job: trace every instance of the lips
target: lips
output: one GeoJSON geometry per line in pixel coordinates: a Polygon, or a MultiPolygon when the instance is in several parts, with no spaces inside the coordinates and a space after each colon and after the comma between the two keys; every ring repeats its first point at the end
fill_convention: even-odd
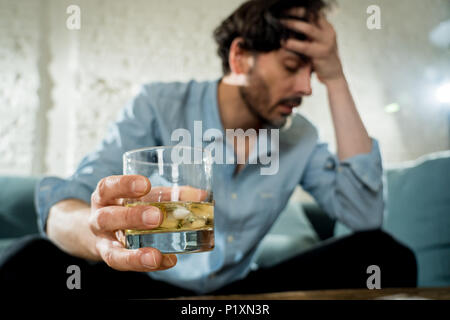
{"type": "Polygon", "coordinates": [[[279,107],[278,107],[281,112],[281,113],[286,114],[291,114],[293,112],[293,108],[296,106],[293,106],[285,104],[280,104],[279,107]]]}
{"type": "Polygon", "coordinates": [[[296,107],[301,104],[302,100],[301,98],[298,98],[296,99],[282,100],[280,104],[283,105],[288,106],[292,108],[296,107]]]}
{"type": "Polygon", "coordinates": [[[294,111],[292,109],[300,105],[302,101],[301,97],[297,99],[295,99],[285,100],[280,103],[278,107],[283,114],[290,114],[294,111]]]}
{"type": "Polygon", "coordinates": [[[300,105],[302,101],[302,100],[300,97],[299,99],[295,99],[290,101],[289,100],[287,104],[293,107],[296,107],[300,105]]]}

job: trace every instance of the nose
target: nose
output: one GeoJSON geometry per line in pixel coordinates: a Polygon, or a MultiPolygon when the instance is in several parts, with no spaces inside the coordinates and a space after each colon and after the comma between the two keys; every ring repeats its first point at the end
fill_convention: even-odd
{"type": "Polygon", "coordinates": [[[309,96],[312,94],[311,79],[311,68],[303,68],[301,69],[296,77],[294,87],[295,85],[294,91],[298,94],[302,96],[309,96]]]}

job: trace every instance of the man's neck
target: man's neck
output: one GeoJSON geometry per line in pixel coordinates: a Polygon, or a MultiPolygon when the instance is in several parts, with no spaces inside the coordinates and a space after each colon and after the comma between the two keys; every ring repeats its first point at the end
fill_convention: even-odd
{"type": "MultiPolygon", "coordinates": [[[[261,123],[250,111],[243,100],[239,92],[239,86],[227,83],[226,77],[219,82],[218,89],[218,105],[221,121],[224,129],[242,129],[245,131],[248,129],[255,129],[256,131],[261,128],[261,123]]],[[[237,146],[237,140],[235,137],[233,143],[235,153],[238,158],[244,156],[246,163],[252,149],[255,147],[251,139],[245,139],[245,148],[243,149],[237,146]]],[[[235,176],[244,168],[244,164],[237,164],[234,173],[235,176]]]]}
{"type": "Polygon", "coordinates": [[[246,130],[252,128],[256,130],[261,127],[261,123],[250,111],[243,100],[239,92],[239,86],[230,84],[226,82],[223,78],[219,83],[218,88],[218,107],[221,120],[224,129],[241,129],[246,130]]]}

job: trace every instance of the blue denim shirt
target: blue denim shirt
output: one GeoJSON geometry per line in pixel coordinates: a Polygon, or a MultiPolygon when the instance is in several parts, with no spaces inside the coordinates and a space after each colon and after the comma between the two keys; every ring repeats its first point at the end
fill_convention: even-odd
{"type": "MultiPolygon", "coordinates": [[[[277,151],[279,158],[279,171],[273,175],[261,175],[260,169],[263,164],[248,164],[235,176],[235,164],[214,164],[213,189],[215,200],[215,247],[213,251],[201,253],[178,255],[178,264],[173,268],[164,271],[150,272],[149,276],[201,293],[207,293],[246,276],[251,270],[253,256],[260,242],[284,208],[298,183],[310,193],[328,214],[354,230],[370,229],[381,226],[384,206],[382,191],[382,163],[377,141],[373,139],[371,153],[358,155],[342,161],[329,151],[327,144],[319,143],[317,130],[311,123],[299,114],[293,114],[291,124],[279,131],[279,146],[270,150],[272,154],[277,151]]],[[[47,177],[40,181],[35,195],[41,232],[45,235],[45,226],[49,210],[56,202],[70,198],[77,198],[89,203],[91,195],[100,179],[107,176],[122,174],[122,154],[129,150],[151,146],[177,144],[171,140],[171,133],[177,128],[185,128],[193,132],[194,121],[202,121],[203,129],[214,128],[224,132],[219,115],[217,91],[218,81],[201,82],[191,81],[187,83],[156,83],[144,85],[138,95],[122,111],[117,121],[111,125],[105,138],[93,152],[85,156],[72,176],[66,179],[47,177]]],[[[210,142],[200,141],[205,145],[210,142]]]]}

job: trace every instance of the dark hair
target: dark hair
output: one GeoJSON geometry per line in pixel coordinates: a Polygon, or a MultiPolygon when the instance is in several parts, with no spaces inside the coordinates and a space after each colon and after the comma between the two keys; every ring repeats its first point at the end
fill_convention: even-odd
{"type": "Polygon", "coordinates": [[[218,45],[218,54],[222,60],[222,66],[224,74],[228,74],[231,70],[228,61],[230,48],[233,40],[238,37],[242,37],[243,41],[240,43],[240,47],[246,50],[257,52],[267,52],[279,49],[281,46],[281,40],[291,37],[302,39],[307,38],[302,34],[296,33],[286,28],[280,23],[279,19],[283,17],[289,17],[286,11],[292,8],[299,7],[305,8],[306,14],[305,18],[300,20],[312,21],[316,21],[320,12],[329,5],[323,0],[251,0],[244,3],[218,26],[214,32],[214,38],[218,45]]]}

